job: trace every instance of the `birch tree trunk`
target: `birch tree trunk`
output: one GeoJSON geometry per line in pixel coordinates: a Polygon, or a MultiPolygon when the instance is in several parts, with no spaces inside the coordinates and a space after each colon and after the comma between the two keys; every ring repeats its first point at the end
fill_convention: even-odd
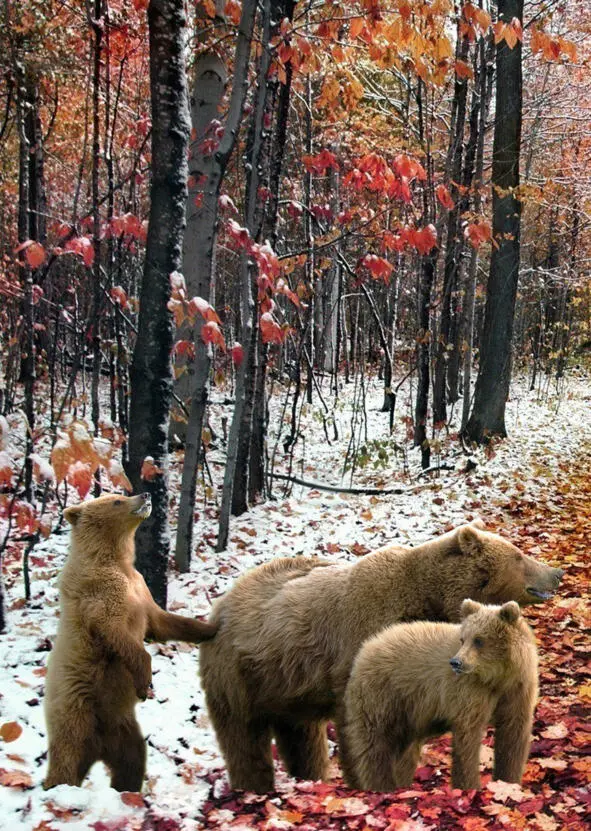
{"type": "MultiPolygon", "coordinates": [[[[189,298],[197,295],[209,301],[212,296],[212,278],[214,270],[214,247],[208,245],[209,239],[203,240],[203,212],[199,205],[216,164],[214,148],[217,140],[216,129],[219,125],[220,110],[227,82],[227,69],[219,55],[212,49],[199,55],[195,63],[193,88],[190,100],[191,110],[191,138],[189,150],[189,176],[186,209],[186,230],[184,239],[182,272],[185,278],[189,298]],[[211,251],[211,265],[203,271],[204,262],[201,258],[204,241],[207,251],[211,251]]],[[[192,396],[196,389],[196,375],[200,372],[194,361],[186,359],[184,364],[177,357],[177,367],[181,372],[174,384],[175,402],[171,410],[170,432],[172,440],[184,445],[187,438],[187,417],[185,408],[190,408],[192,396]]],[[[225,23],[220,23],[223,17],[223,0],[216,0],[216,9],[219,15],[212,22],[201,5],[197,5],[197,43],[208,37],[213,23],[220,38],[225,34],[225,23]]],[[[176,340],[195,340],[194,327],[185,324],[176,331],[176,340]]],[[[210,227],[211,241],[215,232],[210,227]]]]}
{"type": "MultiPolygon", "coordinates": [[[[475,388],[474,407],[464,433],[471,440],[481,443],[493,435],[506,436],[505,411],[511,376],[512,340],[516,297],[519,272],[521,203],[514,195],[514,190],[519,184],[519,163],[522,115],[522,82],[521,43],[517,42],[512,50],[504,40],[497,44],[496,57],[496,103],[492,177],[493,193],[493,238],[495,242],[492,251],[480,355],[480,365],[475,388]]],[[[523,21],[523,0],[501,0],[498,4],[499,19],[509,24],[514,18],[523,21]]]]}
{"type": "MultiPolygon", "coordinates": [[[[225,129],[217,150],[213,155],[212,164],[203,188],[201,203],[196,213],[194,224],[195,245],[194,258],[195,274],[199,276],[199,282],[194,288],[187,283],[188,294],[197,294],[209,302],[218,214],[218,199],[225,172],[237,138],[242,119],[245,98],[248,87],[248,70],[252,37],[257,5],[256,0],[243,0],[234,64],[234,77],[225,129]]],[[[186,433],[185,452],[182,475],[175,557],[179,569],[184,572],[189,569],[193,537],[195,492],[203,422],[207,399],[207,389],[210,365],[210,350],[201,339],[202,321],[198,321],[194,331],[195,355],[195,375],[186,433]]]]}
{"type": "Polygon", "coordinates": [[[138,569],[142,572],[156,601],[165,608],[167,591],[166,576],[170,544],[168,520],[168,431],[172,384],[171,350],[173,341],[172,321],[167,306],[170,295],[170,273],[181,268],[187,181],[187,152],[190,127],[184,56],[184,35],[186,23],[183,0],[150,0],[148,11],[150,51],[150,74],[152,117],[152,164],[151,201],[145,265],[140,295],[138,331],[130,374],[131,387],[128,474],[135,491],[148,490],[152,496],[152,515],[140,525],[136,536],[138,569]],[[143,481],[141,474],[142,464],[146,456],[151,456],[158,471],[149,481],[143,481]]]}

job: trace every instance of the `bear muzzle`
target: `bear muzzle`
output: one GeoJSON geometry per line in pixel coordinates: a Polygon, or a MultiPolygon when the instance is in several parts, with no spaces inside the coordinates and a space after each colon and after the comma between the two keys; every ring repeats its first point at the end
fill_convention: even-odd
{"type": "Polygon", "coordinates": [[[132,510],[132,514],[141,518],[144,519],[150,516],[152,508],[151,501],[151,495],[147,491],[133,498],[139,503],[137,507],[132,510]]]}
{"type": "Polygon", "coordinates": [[[467,666],[461,658],[455,656],[450,659],[449,663],[452,669],[455,674],[458,675],[466,674],[470,671],[470,667],[467,666]]]}
{"type": "Polygon", "coordinates": [[[532,602],[542,602],[551,598],[559,588],[561,580],[564,574],[564,570],[559,568],[554,568],[538,562],[529,557],[525,557],[526,567],[525,571],[526,587],[526,591],[532,602]]]}

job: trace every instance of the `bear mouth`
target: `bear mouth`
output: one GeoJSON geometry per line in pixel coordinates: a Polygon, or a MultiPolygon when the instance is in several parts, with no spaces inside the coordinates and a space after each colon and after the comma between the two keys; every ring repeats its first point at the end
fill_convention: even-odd
{"type": "Polygon", "coordinates": [[[136,509],[131,512],[134,516],[138,516],[139,518],[144,519],[150,516],[152,508],[151,501],[146,501],[136,509]]]}
{"type": "Polygon", "coordinates": [[[543,591],[532,587],[528,587],[527,592],[534,597],[540,600],[544,601],[549,599],[554,596],[554,591],[543,591]]]}

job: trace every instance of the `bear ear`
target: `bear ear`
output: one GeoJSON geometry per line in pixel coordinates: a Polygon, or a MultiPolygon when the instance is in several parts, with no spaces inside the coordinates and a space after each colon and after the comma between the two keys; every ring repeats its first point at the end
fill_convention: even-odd
{"type": "Polygon", "coordinates": [[[461,619],[464,619],[469,616],[479,611],[482,605],[470,599],[464,599],[461,605],[460,610],[461,619]]]}
{"type": "Polygon", "coordinates": [[[478,529],[475,525],[469,524],[459,528],[457,532],[457,539],[459,548],[461,553],[469,555],[470,554],[475,555],[480,553],[482,549],[482,539],[478,529]]]}
{"type": "Polygon", "coordinates": [[[75,526],[80,518],[82,511],[82,504],[71,506],[65,509],[63,513],[64,518],[73,526],[75,526]]]}
{"type": "Polygon", "coordinates": [[[499,613],[499,617],[504,621],[511,624],[515,623],[521,616],[521,611],[517,602],[513,601],[509,601],[501,606],[499,613]]]}
{"type": "Polygon", "coordinates": [[[475,518],[477,519],[472,520],[470,524],[473,528],[476,528],[482,530],[486,530],[486,526],[485,522],[481,519],[479,518],[475,518]]]}

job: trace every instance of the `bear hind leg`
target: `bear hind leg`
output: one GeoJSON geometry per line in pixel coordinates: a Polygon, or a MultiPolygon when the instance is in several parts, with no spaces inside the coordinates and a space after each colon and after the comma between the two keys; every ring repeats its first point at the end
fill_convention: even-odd
{"type": "Polygon", "coordinates": [[[249,722],[229,718],[224,721],[214,721],[217,739],[226,762],[231,788],[237,790],[247,790],[259,793],[265,793],[274,789],[274,772],[271,748],[271,731],[268,725],[257,721],[249,722]]]}
{"type": "Polygon", "coordinates": [[[273,729],[279,753],[290,775],[297,778],[311,780],[327,779],[329,762],[326,723],[314,721],[301,724],[291,723],[283,721],[274,723],[273,729]]]}
{"type": "Polygon", "coordinates": [[[50,760],[46,777],[43,783],[43,788],[47,790],[62,784],[80,786],[94,762],[98,761],[98,755],[94,753],[89,753],[72,743],[68,746],[61,742],[57,745],[50,745],[49,752],[50,760]]]}
{"type": "Polygon", "coordinates": [[[393,781],[395,787],[409,787],[413,781],[415,772],[420,759],[422,744],[419,742],[413,742],[399,755],[394,757],[392,768],[393,781]]]}
{"type": "Polygon", "coordinates": [[[85,713],[79,713],[67,720],[65,724],[51,723],[51,732],[53,737],[50,741],[48,755],[49,761],[47,774],[42,786],[47,790],[62,784],[80,786],[91,767],[99,758],[99,748],[94,717],[85,713]]]}
{"type": "Polygon", "coordinates": [[[111,787],[120,792],[126,791],[137,792],[141,790],[146,768],[146,742],[136,720],[133,718],[117,725],[117,731],[112,728],[103,736],[101,759],[107,766],[111,774],[111,787]]]}
{"type": "Polygon", "coordinates": [[[387,741],[378,737],[373,745],[365,747],[364,752],[356,754],[355,767],[355,775],[356,787],[366,790],[371,790],[381,792],[390,792],[396,787],[393,777],[393,762],[394,758],[392,749],[387,741]]]}

